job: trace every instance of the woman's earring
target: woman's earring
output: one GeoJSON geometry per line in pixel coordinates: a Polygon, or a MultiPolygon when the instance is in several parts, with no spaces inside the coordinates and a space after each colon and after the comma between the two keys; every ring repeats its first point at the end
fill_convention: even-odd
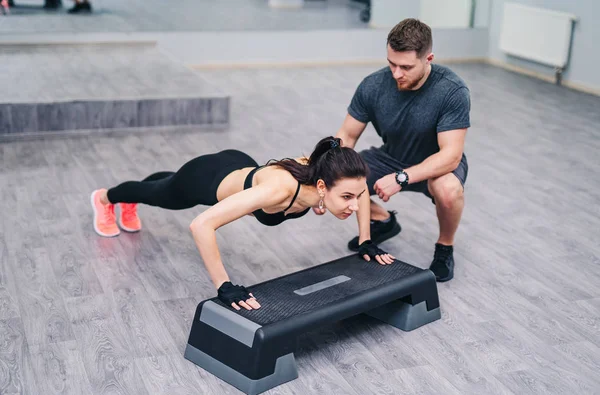
{"type": "Polygon", "coordinates": [[[321,198],[319,202],[319,209],[322,210],[323,210],[324,206],[323,198],[321,198]]]}

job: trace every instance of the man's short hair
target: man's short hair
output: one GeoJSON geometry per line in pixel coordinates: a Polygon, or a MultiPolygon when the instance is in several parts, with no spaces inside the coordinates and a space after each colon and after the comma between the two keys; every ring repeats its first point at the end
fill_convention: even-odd
{"type": "Polygon", "coordinates": [[[393,50],[397,52],[416,51],[417,57],[420,58],[427,55],[432,49],[432,37],[431,28],[426,24],[414,18],[408,18],[403,20],[394,27],[391,30],[388,35],[387,43],[393,50]]]}

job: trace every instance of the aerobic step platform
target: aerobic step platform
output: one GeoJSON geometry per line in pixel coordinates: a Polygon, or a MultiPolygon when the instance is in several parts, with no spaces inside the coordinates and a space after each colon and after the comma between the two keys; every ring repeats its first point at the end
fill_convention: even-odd
{"type": "Polygon", "coordinates": [[[257,299],[261,305],[261,309],[248,311],[244,309],[237,311],[215,298],[203,301],[197,307],[184,357],[190,361],[249,395],[261,393],[298,377],[294,353],[299,335],[322,326],[360,314],[365,313],[405,331],[409,331],[441,318],[436,281],[433,273],[397,260],[392,265],[381,265],[375,262],[367,262],[357,255],[351,255],[294,273],[264,282],[247,288],[257,299]]]}

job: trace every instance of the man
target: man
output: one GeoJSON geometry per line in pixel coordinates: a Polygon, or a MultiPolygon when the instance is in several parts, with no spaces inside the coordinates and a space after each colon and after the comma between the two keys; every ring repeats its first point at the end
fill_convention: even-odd
{"type": "MultiPolygon", "coordinates": [[[[453,244],[464,206],[463,191],[467,176],[468,166],[463,150],[467,128],[470,127],[470,94],[465,82],[447,67],[431,63],[433,59],[431,29],[425,24],[415,19],[405,19],[390,31],[387,40],[387,58],[389,66],[373,73],[362,80],[357,89],[348,108],[348,113],[337,135],[345,145],[353,148],[369,121],[384,141],[381,148],[372,147],[360,153],[369,166],[371,174],[368,181],[370,195],[376,195],[385,202],[400,191],[420,192],[431,198],[435,205],[439,226],[439,237],[435,245],[434,258],[430,266],[438,281],[443,282],[453,278],[454,269],[453,244]]],[[[398,234],[401,230],[393,212],[387,211],[371,199],[371,234],[373,243],[380,243],[398,234]]],[[[347,244],[351,250],[358,251],[358,236],[347,244]]]]}

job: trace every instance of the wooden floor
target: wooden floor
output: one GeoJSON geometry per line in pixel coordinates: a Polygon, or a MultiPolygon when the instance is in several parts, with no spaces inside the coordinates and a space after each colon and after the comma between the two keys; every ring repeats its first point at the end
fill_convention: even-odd
{"type": "MultiPolygon", "coordinates": [[[[175,212],[140,206],[144,231],[111,239],[96,237],[91,224],[90,191],[130,179],[138,179],[154,171],[175,169],[195,156],[226,148],[242,149],[261,161],[309,152],[319,137],[336,133],[357,82],[373,67],[200,71],[200,76],[236,93],[232,101],[232,124],[227,131],[151,131],[5,143],[0,148],[0,394],[219,394],[236,394],[240,392],[186,361],[182,356],[196,303],[215,294],[187,227],[202,207],[175,212]]],[[[600,394],[600,204],[598,157],[600,150],[600,99],[484,65],[454,65],[454,69],[466,80],[472,91],[472,125],[465,144],[470,167],[464,216],[455,241],[456,279],[439,285],[442,319],[411,332],[404,332],[367,317],[356,317],[302,336],[297,355],[300,378],[268,392],[277,394],[600,394]]],[[[274,228],[263,227],[253,218],[244,218],[217,231],[223,260],[234,282],[252,284],[349,254],[345,243],[356,234],[356,219],[340,221],[332,217],[310,215],[274,228]]],[[[381,245],[400,259],[424,268],[430,264],[438,230],[433,204],[420,194],[396,195],[385,207],[398,211],[403,233],[381,245]]],[[[370,126],[356,148],[364,148],[380,142],[370,126]]]]}

